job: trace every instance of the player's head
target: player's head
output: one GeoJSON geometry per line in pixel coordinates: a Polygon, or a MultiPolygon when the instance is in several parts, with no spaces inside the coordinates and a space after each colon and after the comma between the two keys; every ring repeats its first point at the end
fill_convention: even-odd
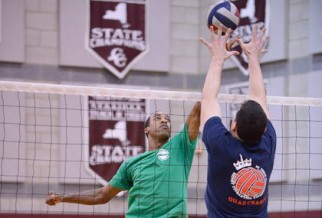
{"type": "Polygon", "coordinates": [[[160,111],[156,111],[154,114],[148,117],[145,123],[145,133],[148,138],[151,137],[155,138],[161,141],[166,141],[170,138],[171,134],[171,123],[170,116],[164,112],[160,111]]]}
{"type": "Polygon", "coordinates": [[[267,121],[267,117],[263,109],[260,104],[255,101],[252,100],[248,100],[243,103],[240,108],[236,115],[234,122],[233,120],[232,131],[234,131],[235,130],[238,137],[243,141],[249,144],[255,144],[259,142],[266,129],[267,121]]]}

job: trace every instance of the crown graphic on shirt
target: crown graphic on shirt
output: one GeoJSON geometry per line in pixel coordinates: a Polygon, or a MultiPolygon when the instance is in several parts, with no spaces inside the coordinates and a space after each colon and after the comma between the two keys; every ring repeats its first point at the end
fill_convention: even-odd
{"type": "Polygon", "coordinates": [[[244,161],[242,156],[240,153],[240,161],[238,161],[235,163],[233,163],[233,164],[237,171],[238,170],[242,168],[247,167],[252,165],[252,159],[247,159],[247,157],[244,161]]]}

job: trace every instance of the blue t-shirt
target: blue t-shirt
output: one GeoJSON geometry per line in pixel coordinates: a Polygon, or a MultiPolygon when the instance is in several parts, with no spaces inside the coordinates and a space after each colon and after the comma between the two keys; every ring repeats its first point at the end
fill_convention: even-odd
{"type": "Polygon", "coordinates": [[[261,140],[258,144],[252,146],[244,143],[233,137],[223,124],[220,117],[213,117],[208,119],[204,127],[202,138],[208,152],[208,162],[207,185],[205,196],[205,200],[208,212],[208,218],[223,217],[267,217],[268,193],[268,183],[273,167],[274,159],[276,148],[276,134],[271,122],[267,122],[267,129],[261,140]]]}

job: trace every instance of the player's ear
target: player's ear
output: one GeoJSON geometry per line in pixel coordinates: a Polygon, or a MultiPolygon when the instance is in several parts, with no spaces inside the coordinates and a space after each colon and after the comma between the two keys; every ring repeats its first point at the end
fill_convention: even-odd
{"type": "Polygon", "coordinates": [[[236,134],[237,132],[237,127],[236,122],[234,119],[231,124],[231,131],[235,132],[236,134]]]}
{"type": "Polygon", "coordinates": [[[147,134],[149,133],[149,127],[147,127],[144,129],[144,133],[147,134]]]}

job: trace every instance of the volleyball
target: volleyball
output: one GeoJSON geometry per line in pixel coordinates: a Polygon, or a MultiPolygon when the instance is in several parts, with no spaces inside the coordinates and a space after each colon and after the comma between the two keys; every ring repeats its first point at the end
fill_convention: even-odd
{"type": "Polygon", "coordinates": [[[236,6],[232,3],[228,1],[220,1],[210,6],[208,12],[208,17],[207,24],[209,29],[212,25],[213,26],[215,31],[217,30],[221,23],[222,25],[222,30],[224,34],[229,28],[233,30],[235,30],[239,24],[239,19],[240,21],[239,15],[239,11],[236,6]]]}
{"type": "Polygon", "coordinates": [[[264,193],[266,185],[266,179],[265,175],[261,171],[251,167],[247,168],[245,168],[237,173],[237,174],[234,179],[236,183],[236,191],[240,194],[252,197],[260,196],[264,193]]]}

